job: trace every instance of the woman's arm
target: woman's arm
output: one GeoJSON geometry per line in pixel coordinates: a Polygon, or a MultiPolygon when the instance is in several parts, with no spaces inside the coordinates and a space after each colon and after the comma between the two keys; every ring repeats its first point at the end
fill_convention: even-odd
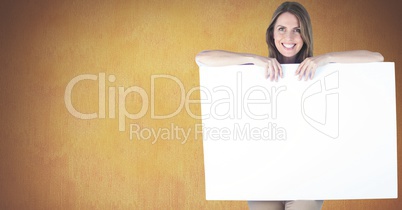
{"type": "Polygon", "coordinates": [[[334,52],[325,54],[328,58],[328,62],[345,63],[357,63],[376,62],[381,62],[385,59],[384,58],[381,54],[377,52],[373,52],[365,50],[358,50],[354,51],[336,52],[334,52]]]}
{"type": "Polygon", "coordinates": [[[377,52],[373,52],[365,50],[357,50],[355,51],[333,52],[317,56],[307,58],[301,63],[296,71],[296,75],[299,75],[299,79],[305,78],[305,80],[314,78],[315,70],[320,66],[330,63],[355,63],[378,62],[382,62],[384,59],[381,54],[377,52]]]}
{"type": "Polygon", "coordinates": [[[242,53],[232,52],[220,50],[206,50],[208,51],[203,51],[196,55],[196,63],[209,66],[216,66],[214,67],[221,66],[234,65],[253,64],[265,68],[266,78],[271,78],[269,79],[277,81],[277,78],[283,76],[281,66],[278,61],[274,58],[270,58],[248,53],[242,53]]]}
{"type": "Polygon", "coordinates": [[[257,55],[250,54],[244,53],[239,53],[220,50],[206,50],[208,51],[203,51],[196,55],[196,62],[200,64],[211,66],[219,66],[236,65],[240,65],[249,63],[253,63],[255,61],[253,61],[257,55]]]}

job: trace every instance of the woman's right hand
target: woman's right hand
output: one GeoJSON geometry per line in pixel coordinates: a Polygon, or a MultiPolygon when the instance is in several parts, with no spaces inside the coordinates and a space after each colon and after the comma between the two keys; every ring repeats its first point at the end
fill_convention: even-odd
{"type": "Polygon", "coordinates": [[[270,81],[276,80],[274,81],[278,81],[278,77],[279,77],[283,78],[283,74],[282,69],[280,64],[277,60],[276,58],[272,58],[260,56],[256,56],[255,59],[257,60],[253,63],[256,65],[263,67],[265,71],[265,78],[272,80],[270,81]]]}
{"type": "Polygon", "coordinates": [[[281,65],[279,63],[275,58],[271,58],[247,53],[239,53],[220,50],[206,50],[208,51],[203,51],[196,55],[196,61],[197,63],[206,65],[211,66],[219,66],[236,65],[240,65],[252,63],[256,65],[264,68],[265,72],[265,76],[267,79],[270,78],[272,82],[273,80],[277,81],[279,77],[283,77],[281,65]]]}

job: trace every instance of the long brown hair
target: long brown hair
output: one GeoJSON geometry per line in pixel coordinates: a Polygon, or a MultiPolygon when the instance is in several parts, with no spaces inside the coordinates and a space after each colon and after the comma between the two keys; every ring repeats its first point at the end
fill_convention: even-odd
{"type": "Polygon", "coordinates": [[[272,17],[271,22],[266,32],[266,40],[268,47],[269,53],[269,57],[276,58],[279,63],[284,63],[283,55],[279,52],[275,45],[273,33],[274,33],[274,28],[277,18],[282,14],[286,12],[290,12],[291,14],[295,15],[298,20],[300,25],[301,35],[303,42],[303,46],[299,53],[296,56],[296,62],[298,63],[302,62],[305,58],[313,56],[313,43],[312,28],[311,24],[310,17],[307,11],[300,3],[296,2],[284,2],[277,8],[272,17]]]}

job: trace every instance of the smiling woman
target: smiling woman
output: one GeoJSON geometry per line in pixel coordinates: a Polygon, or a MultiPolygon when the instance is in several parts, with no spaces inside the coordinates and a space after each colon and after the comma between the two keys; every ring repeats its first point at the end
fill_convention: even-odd
{"type": "MultiPolygon", "coordinates": [[[[293,63],[300,63],[295,73],[301,79],[312,79],[318,67],[334,62],[342,63],[365,62],[376,62],[383,61],[383,56],[379,53],[362,50],[328,53],[317,56],[313,56],[313,43],[312,28],[309,14],[303,6],[296,2],[284,2],[278,7],[274,13],[270,24],[266,32],[266,40],[269,51],[268,57],[246,53],[240,53],[217,50],[203,51],[196,56],[196,60],[199,65],[217,66],[234,65],[252,64],[260,66],[264,68],[266,73],[266,78],[277,81],[279,77],[283,77],[282,68],[280,64],[293,63]]],[[[317,210],[321,209],[323,203],[321,200],[313,201],[249,201],[249,209],[292,210],[290,209],[305,210],[317,210]]]]}
{"type": "Polygon", "coordinates": [[[372,62],[380,62],[384,60],[383,56],[379,53],[365,50],[360,50],[328,53],[313,57],[313,43],[312,28],[309,15],[305,8],[300,4],[296,2],[284,2],[275,11],[270,24],[267,30],[266,36],[269,52],[269,57],[262,56],[246,53],[238,53],[219,50],[205,51],[200,52],[196,57],[196,63],[211,66],[240,65],[251,63],[263,67],[266,71],[266,77],[277,81],[279,77],[283,77],[281,64],[288,63],[300,63],[296,73],[300,79],[312,79],[318,67],[332,62],[343,63],[372,62]]]}

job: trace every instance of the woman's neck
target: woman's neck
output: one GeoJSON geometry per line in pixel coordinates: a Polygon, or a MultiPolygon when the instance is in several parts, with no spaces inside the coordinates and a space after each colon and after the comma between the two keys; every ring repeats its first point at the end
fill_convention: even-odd
{"type": "Polygon", "coordinates": [[[296,56],[292,57],[287,57],[283,56],[283,64],[287,64],[296,63],[296,56]]]}

